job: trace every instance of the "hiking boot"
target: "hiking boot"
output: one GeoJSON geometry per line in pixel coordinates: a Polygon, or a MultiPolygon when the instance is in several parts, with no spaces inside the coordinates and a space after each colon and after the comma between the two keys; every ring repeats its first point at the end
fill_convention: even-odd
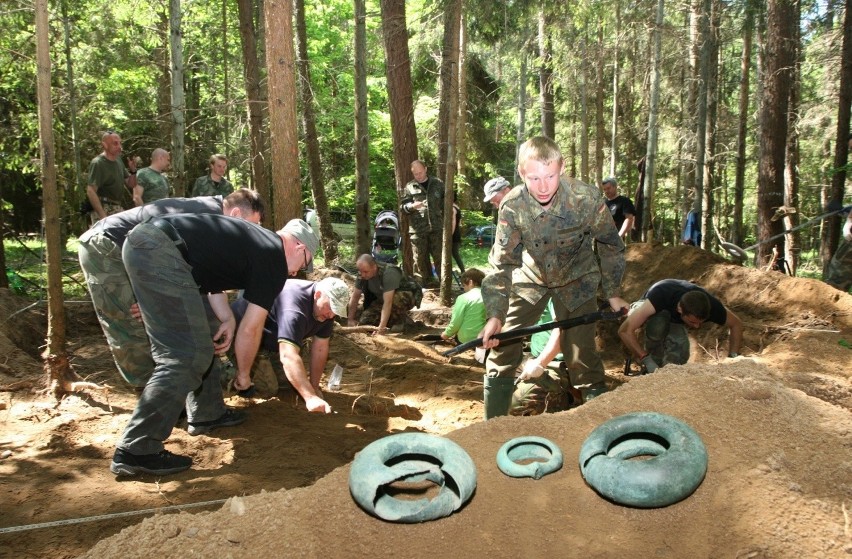
{"type": "Polygon", "coordinates": [[[195,436],[209,432],[220,427],[235,426],[244,422],[248,415],[244,412],[232,409],[227,409],[224,414],[217,419],[211,421],[188,423],[187,431],[190,435],[195,436]]]}
{"type": "Polygon", "coordinates": [[[157,454],[135,455],[121,449],[116,449],[110,468],[111,473],[120,476],[134,476],[140,473],[145,473],[155,475],[167,475],[177,473],[189,469],[192,464],[192,458],[174,454],[164,449],[157,454]]]}

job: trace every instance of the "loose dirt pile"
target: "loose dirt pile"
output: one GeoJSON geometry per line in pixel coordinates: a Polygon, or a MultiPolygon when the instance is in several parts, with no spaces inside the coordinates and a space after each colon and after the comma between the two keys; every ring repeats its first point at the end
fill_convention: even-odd
{"type": "MultiPolygon", "coordinates": [[[[179,427],[166,444],[169,449],[194,456],[194,469],[174,476],[117,481],[107,468],[117,438],[133,408],[134,394],[120,385],[89,307],[78,305],[68,309],[75,367],[90,381],[113,384],[114,390],[67,398],[58,405],[22,391],[6,392],[0,448],[12,454],[0,462],[1,527],[204,502],[211,506],[145,519],[141,516],[0,534],[0,547],[14,557],[122,557],[179,556],[420,557],[449,556],[496,557],[582,556],[613,557],[852,557],[852,442],[852,384],[848,367],[852,337],[852,298],[819,282],[737,267],[696,248],[635,244],[628,248],[628,272],[624,282],[625,299],[634,300],[655,280],[670,276],[695,281],[720,297],[745,322],[745,357],[726,360],[726,333],[715,327],[702,328],[694,339],[692,363],[643,377],[624,377],[622,351],[614,339],[614,324],[599,327],[609,378],[618,389],[569,412],[481,421],[482,368],[466,353],[448,362],[437,353],[447,347],[411,341],[415,334],[437,331],[450,314],[428,294],[415,331],[381,338],[340,328],[333,339],[329,370],[336,362],[345,368],[341,392],[325,394],[338,414],[309,415],[291,390],[267,400],[232,399],[228,404],[248,408],[250,418],[243,426],[193,438],[179,427]],[[602,499],[584,483],[576,465],[580,446],[594,427],[615,416],[634,411],[656,411],[681,418],[700,434],[711,456],[707,476],[693,496],[667,508],[648,510],[626,508],[602,499]],[[462,510],[440,521],[401,526],[374,519],[356,506],[348,492],[349,463],[365,444],[394,432],[414,430],[449,436],[468,452],[478,467],[476,494],[462,510]],[[566,456],[563,469],[538,481],[508,478],[497,470],[494,456],[503,442],[520,435],[543,435],[558,445],[566,456]]],[[[36,356],[44,335],[9,345],[11,358],[0,370],[0,384],[37,381],[41,375],[36,356]]],[[[8,319],[1,334],[24,331],[26,323],[43,324],[37,308],[8,319]]],[[[0,298],[4,312],[25,306],[8,295],[0,298]]]]}

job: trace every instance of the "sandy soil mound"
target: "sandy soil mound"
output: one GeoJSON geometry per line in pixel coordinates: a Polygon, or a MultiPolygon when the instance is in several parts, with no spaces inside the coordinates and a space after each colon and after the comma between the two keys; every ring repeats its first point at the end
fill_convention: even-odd
{"type": "Polygon", "coordinates": [[[215,513],[161,516],[146,521],[96,545],[85,557],[210,556],[224,554],[233,557],[280,556],[321,557],[535,557],[558,556],[641,557],[840,557],[852,552],[845,506],[852,498],[852,467],[848,444],[852,421],[848,413],[778,384],[761,366],[744,359],[717,367],[686,366],[638,379],[590,404],[569,412],[529,418],[505,418],[476,424],[448,435],[468,452],[476,464],[478,479],[475,495],[462,510],[445,519],[417,525],[391,524],[369,516],[355,505],[348,492],[348,465],[336,470],[309,488],[232,499],[215,513]],[[606,419],[638,410],[667,413],[688,422],[702,436],[710,455],[708,475],[690,498],[666,508],[646,510],[623,507],[604,500],[584,484],[575,459],[587,433],[606,419]],[[562,470],[538,480],[509,478],[496,469],[495,454],[504,441],[523,434],[547,437],[564,451],[567,460],[562,470]]]}

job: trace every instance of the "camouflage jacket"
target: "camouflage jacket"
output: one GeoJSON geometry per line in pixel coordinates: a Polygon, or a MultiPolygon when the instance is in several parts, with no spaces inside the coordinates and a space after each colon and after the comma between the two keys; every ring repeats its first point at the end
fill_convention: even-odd
{"type": "Polygon", "coordinates": [[[609,298],[620,295],[620,286],[625,267],[624,246],[600,191],[578,180],[563,177],[549,209],[544,211],[525,186],[511,190],[501,202],[493,247],[489,256],[489,263],[498,270],[486,277],[482,285],[482,292],[488,318],[497,317],[504,321],[508,310],[510,293],[533,303],[548,295],[556,296],[571,311],[596,295],[598,284],[602,285],[604,297],[609,298]],[[594,246],[596,241],[600,262],[598,266],[594,246]]]}
{"type": "Polygon", "coordinates": [[[197,178],[193,186],[190,196],[192,197],[221,195],[223,198],[235,191],[233,184],[229,182],[224,176],[218,184],[213,181],[208,173],[207,175],[197,178]]]}
{"type": "Polygon", "coordinates": [[[401,200],[401,208],[408,216],[412,236],[425,235],[431,232],[443,232],[443,211],[445,186],[438,178],[429,175],[425,188],[416,181],[409,182],[405,187],[403,196],[401,200]],[[411,202],[425,201],[427,206],[419,211],[409,207],[411,202]]]}

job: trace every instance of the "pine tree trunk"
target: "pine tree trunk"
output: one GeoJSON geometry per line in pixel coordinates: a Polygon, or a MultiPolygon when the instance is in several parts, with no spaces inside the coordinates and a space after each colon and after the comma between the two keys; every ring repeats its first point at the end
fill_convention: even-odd
{"type": "MultiPolygon", "coordinates": [[[[831,185],[826,202],[838,205],[842,204],[846,177],[846,168],[849,152],[850,108],[852,104],[852,0],[846,0],[843,28],[843,37],[841,57],[840,82],[838,97],[838,111],[833,166],[833,174],[831,178],[831,185]]],[[[841,224],[841,217],[835,216],[826,221],[821,239],[820,254],[822,261],[824,275],[831,259],[838,246],[841,224]]]]}
{"type": "Polygon", "coordinates": [[[172,154],[171,160],[172,174],[172,183],[176,197],[182,197],[186,192],[187,181],[184,156],[186,127],[185,117],[186,109],[185,96],[183,87],[184,79],[184,68],[181,25],[182,21],[182,15],[181,0],[170,0],[169,7],[170,32],[171,78],[172,154]]]}
{"type": "Polygon", "coordinates": [[[739,112],[738,119],[737,152],[734,194],[733,221],[731,225],[731,241],[734,245],[742,246],[744,241],[743,222],[743,207],[745,184],[746,152],[749,111],[750,67],[751,62],[752,40],[754,29],[754,6],[751,0],[747,0],[745,8],[745,18],[743,26],[743,43],[740,67],[739,112]]]}
{"type": "MultiPolygon", "coordinates": [[[[800,96],[802,52],[800,48],[801,36],[799,26],[795,25],[793,29],[794,37],[792,42],[795,64],[790,74],[791,78],[787,116],[787,135],[785,161],[785,206],[792,208],[799,208],[799,176],[798,172],[799,156],[799,104],[800,96]]],[[[783,261],[779,266],[781,272],[789,271],[794,276],[796,272],[801,248],[801,231],[794,231],[785,235],[785,251],[783,255],[783,261]]],[[[783,219],[785,230],[791,230],[799,225],[800,217],[798,212],[786,215],[783,219]]],[[[795,2],[794,7],[795,14],[794,19],[798,22],[801,16],[801,6],[799,2],[795,2]]]]}
{"type": "Polygon", "coordinates": [[[52,393],[57,400],[73,389],[72,383],[76,376],[71,370],[67,355],[64,305],[62,283],[60,217],[53,129],[53,108],[51,96],[51,69],[48,14],[48,0],[35,0],[36,51],[37,55],[37,89],[43,208],[46,247],[48,296],[48,319],[47,346],[42,355],[45,360],[44,368],[49,380],[52,393]]]}
{"type": "Polygon", "coordinates": [[[604,110],[605,85],[604,74],[604,45],[603,26],[598,27],[598,38],[596,51],[595,110],[595,158],[594,181],[594,185],[601,185],[603,178],[604,147],[605,139],[604,110]]]}
{"type": "MultiPolygon", "coordinates": [[[[270,200],[270,186],[264,154],[266,143],[263,118],[260,81],[260,68],[257,47],[252,0],[237,0],[238,14],[244,67],[247,109],[249,120],[250,150],[250,163],[252,182],[252,187],[260,193],[266,200],[270,200]]],[[[264,215],[265,225],[271,227],[271,215],[264,215]]]]}
{"type": "Polygon", "coordinates": [[[653,55],[652,76],[648,128],[648,141],[645,159],[641,219],[641,240],[647,242],[652,240],[651,208],[654,199],[656,164],[658,140],[658,119],[660,99],[661,79],[661,35],[664,22],[664,0],[658,0],[657,5],[656,20],[653,33],[654,54],[653,55]]]}
{"type": "MultiPolygon", "coordinates": [[[[397,195],[397,207],[403,190],[411,174],[410,167],[412,162],[418,158],[417,137],[414,120],[411,74],[405,11],[405,0],[381,0],[382,23],[385,52],[391,126],[394,150],[394,163],[397,195]]],[[[400,224],[403,241],[403,268],[406,274],[413,275],[413,268],[411,246],[408,231],[408,219],[404,212],[400,212],[400,224]]]]}
{"type": "MultiPolygon", "coordinates": [[[[765,63],[763,75],[763,93],[761,111],[761,152],[759,160],[757,205],[758,209],[758,241],[762,241],[782,232],[783,220],[771,221],[775,209],[784,203],[784,166],[787,131],[787,114],[792,70],[794,63],[794,28],[797,24],[792,0],[770,0],[767,5],[765,63]]],[[[773,247],[777,247],[779,254],[783,254],[783,239],[758,246],[756,266],[765,267],[771,259],[773,247]]]]}
{"type": "Polygon", "coordinates": [[[326,265],[333,263],[337,257],[337,242],[335,241],[324,183],[314,107],[313,89],[310,74],[310,62],[308,58],[304,0],[294,0],[298,55],[298,72],[300,80],[300,91],[302,103],[302,119],[310,177],[311,188],[315,207],[319,221],[320,235],[326,265]]]}
{"type": "Polygon", "coordinates": [[[358,254],[370,253],[371,235],[371,226],[369,196],[369,148],[368,103],[366,48],[367,41],[366,30],[366,11],[365,0],[354,0],[354,13],[355,17],[354,36],[355,121],[356,195],[355,206],[356,228],[356,245],[358,254]]]}
{"type": "Polygon", "coordinates": [[[269,121],[272,168],[280,171],[272,174],[273,194],[270,203],[273,209],[273,228],[280,229],[291,219],[302,217],[302,200],[298,142],[296,101],[297,97],[293,26],[293,0],[265,0],[264,9],[267,41],[266,47],[269,105],[269,121]]]}
{"type": "Polygon", "coordinates": [[[539,72],[542,134],[552,139],[555,138],[555,127],[553,81],[551,45],[546,15],[543,8],[539,10],[539,28],[538,32],[540,67],[539,72]]]}

